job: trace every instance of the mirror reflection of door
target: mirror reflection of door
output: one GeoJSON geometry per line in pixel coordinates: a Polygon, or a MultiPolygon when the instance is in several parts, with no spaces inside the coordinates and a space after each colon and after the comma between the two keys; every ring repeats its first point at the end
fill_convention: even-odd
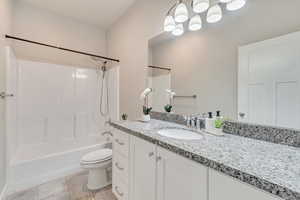
{"type": "Polygon", "coordinates": [[[239,89],[238,112],[239,121],[276,126],[300,129],[300,44],[300,32],[296,32],[291,34],[241,47],[239,50],[239,89]]]}
{"type": "Polygon", "coordinates": [[[168,68],[153,66],[149,66],[148,69],[148,78],[147,83],[148,81],[148,87],[153,89],[153,93],[149,96],[149,104],[152,108],[154,111],[161,112],[165,112],[164,107],[164,106],[168,104],[169,102],[166,91],[167,89],[171,89],[171,70],[168,68]]]}

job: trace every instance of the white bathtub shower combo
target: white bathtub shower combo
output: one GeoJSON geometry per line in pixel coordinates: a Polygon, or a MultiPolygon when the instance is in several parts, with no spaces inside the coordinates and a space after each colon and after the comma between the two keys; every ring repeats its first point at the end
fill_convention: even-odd
{"type": "MultiPolygon", "coordinates": [[[[95,66],[94,69],[77,66],[69,66],[18,59],[14,54],[12,49],[7,47],[7,87],[8,92],[14,94],[13,98],[8,99],[7,104],[7,116],[8,168],[9,188],[8,193],[27,188],[34,185],[76,172],[82,169],[79,162],[86,168],[90,169],[88,164],[93,164],[86,158],[91,158],[91,153],[86,157],[82,157],[88,153],[108,147],[108,135],[102,134],[110,128],[105,122],[110,118],[118,120],[118,84],[119,76],[118,67],[110,67],[106,75],[109,94],[109,107],[110,115],[105,117],[100,114],[100,98],[102,71],[97,71],[95,66]]],[[[94,160],[94,166],[104,161],[106,167],[111,157],[107,150],[105,155],[102,154],[102,160],[94,160]]],[[[104,96],[106,96],[106,90],[104,90],[104,96]]],[[[104,185],[110,181],[101,183],[104,185]]]]}

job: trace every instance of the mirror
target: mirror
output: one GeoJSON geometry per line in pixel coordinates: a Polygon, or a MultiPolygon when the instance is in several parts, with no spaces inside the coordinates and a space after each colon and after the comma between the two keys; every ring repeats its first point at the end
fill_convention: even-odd
{"type": "Polygon", "coordinates": [[[205,22],[205,16],[201,15],[203,23],[201,30],[192,32],[185,28],[186,32],[178,38],[167,32],[157,35],[149,40],[149,62],[147,82],[147,86],[154,89],[149,101],[154,111],[165,112],[165,105],[172,104],[172,112],[186,115],[220,111],[225,118],[251,123],[300,129],[300,22],[300,14],[297,10],[300,6],[300,1],[296,0],[285,1],[249,0],[245,7],[235,12],[225,11],[221,22],[213,24],[205,22]],[[170,90],[176,93],[172,99],[166,90],[170,90]]]}

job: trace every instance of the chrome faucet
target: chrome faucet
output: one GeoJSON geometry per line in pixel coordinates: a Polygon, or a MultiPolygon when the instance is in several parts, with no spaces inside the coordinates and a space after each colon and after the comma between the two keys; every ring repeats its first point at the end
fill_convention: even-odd
{"type": "Polygon", "coordinates": [[[187,127],[191,128],[195,128],[196,126],[197,121],[197,117],[194,115],[188,115],[190,116],[185,116],[186,124],[187,127]]]}
{"type": "Polygon", "coordinates": [[[191,126],[191,120],[190,116],[186,116],[184,117],[186,122],[186,126],[189,127],[191,126]]]}
{"type": "Polygon", "coordinates": [[[196,128],[197,118],[196,116],[192,116],[191,119],[191,128],[195,129],[196,128]]]}
{"type": "Polygon", "coordinates": [[[195,129],[200,130],[205,128],[205,116],[203,113],[202,116],[198,114],[197,115],[193,115],[185,116],[186,124],[187,127],[195,129]]]}

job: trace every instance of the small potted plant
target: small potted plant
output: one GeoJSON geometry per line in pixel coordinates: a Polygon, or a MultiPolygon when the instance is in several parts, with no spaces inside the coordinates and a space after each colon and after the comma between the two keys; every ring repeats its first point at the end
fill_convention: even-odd
{"type": "Polygon", "coordinates": [[[151,120],[150,115],[150,113],[152,109],[151,107],[143,106],[143,121],[147,122],[151,120]]]}
{"type": "Polygon", "coordinates": [[[173,110],[172,109],[173,106],[169,104],[168,104],[164,106],[165,111],[168,113],[169,113],[173,110]]]}
{"type": "Polygon", "coordinates": [[[125,113],[123,113],[121,117],[123,121],[126,121],[128,119],[128,115],[125,113]]]}
{"type": "Polygon", "coordinates": [[[176,94],[175,92],[170,89],[168,89],[166,90],[167,94],[167,97],[169,102],[168,104],[164,106],[164,108],[167,113],[171,113],[172,111],[173,105],[173,101],[174,97],[176,94]]]}
{"type": "Polygon", "coordinates": [[[150,113],[152,109],[152,107],[149,107],[148,97],[149,95],[152,91],[152,89],[150,88],[148,88],[144,90],[141,95],[141,99],[144,101],[143,108],[143,112],[142,121],[147,122],[151,120],[150,113]]]}

